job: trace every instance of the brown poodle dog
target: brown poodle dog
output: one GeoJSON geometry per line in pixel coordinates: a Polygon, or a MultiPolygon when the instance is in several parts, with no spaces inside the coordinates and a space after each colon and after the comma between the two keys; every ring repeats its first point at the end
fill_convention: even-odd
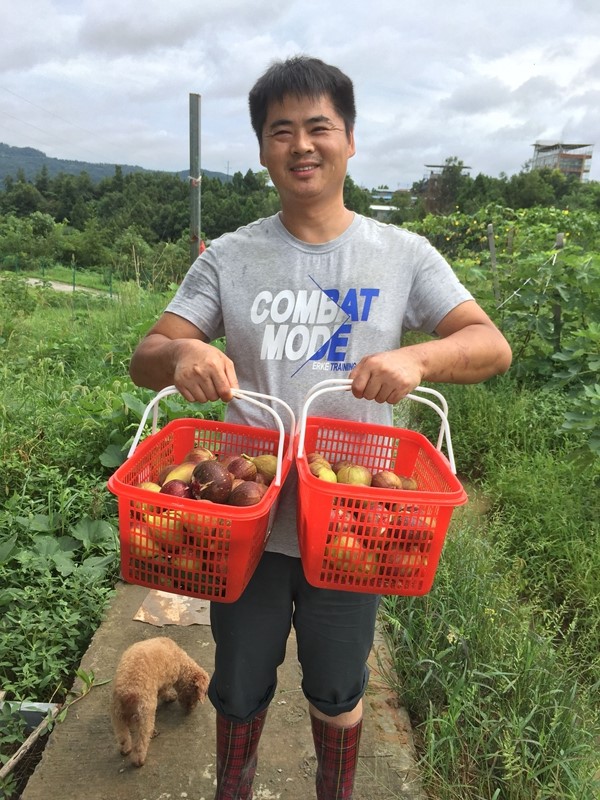
{"type": "Polygon", "coordinates": [[[145,763],[150,740],[156,733],[154,725],[157,706],[160,701],[173,702],[176,698],[188,713],[200,702],[204,702],[209,682],[209,675],[197,664],[172,639],[165,637],[158,637],[135,643],[126,650],[120,660],[114,680],[111,708],[111,721],[122,755],[131,754],[131,762],[138,767],[145,763]]]}

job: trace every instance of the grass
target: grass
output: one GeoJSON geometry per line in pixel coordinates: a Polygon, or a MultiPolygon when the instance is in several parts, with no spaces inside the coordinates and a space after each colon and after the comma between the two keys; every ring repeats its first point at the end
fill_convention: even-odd
{"type": "Polygon", "coordinates": [[[486,498],[483,514],[468,507],[456,510],[432,591],[423,598],[385,597],[382,612],[387,640],[393,655],[394,671],[388,677],[415,724],[422,775],[427,789],[436,800],[455,800],[499,798],[514,800],[595,799],[598,795],[600,723],[598,689],[600,685],[599,586],[600,554],[598,526],[598,464],[583,467],[569,456],[579,444],[559,430],[562,398],[518,387],[507,378],[481,387],[444,387],[450,404],[456,463],[475,477],[486,498]]]}
{"type": "MultiPolygon", "coordinates": [[[[600,602],[599,598],[598,463],[582,465],[573,456],[580,443],[577,436],[559,429],[566,401],[562,395],[523,387],[506,377],[481,386],[443,388],[449,402],[454,450],[459,471],[485,498],[482,512],[473,514],[474,503],[455,512],[433,589],[426,597],[387,597],[382,604],[382,617],[394,667],[387,678],[411,716],[418,747],[422,779],[432,800],[594,800],[599,794],[592,777],[599,774],[600,602]]],[[[0,682],[12,699],[62,700],[111,594],[118,570],[116,504],[105,483],[132,437],[150,393],[134,388],[126,370],[132,349],[168,300],[127,285],[116,299],[30,288],[14,275],[0,282],[0,451],[6,455],[0,483],[0,682]]],[[[412,419],[435,439],[438,424],[419,410],[412,419]]],[[[189,415],[189,406],[169,398],[166,415],[189,415]]],[[[16,734],[0,732],[0,758],[6,758],[16,734]]]]}
{"type": "MultiPolygon", "coordinates": [[[[165,304],[165,298],[149,295],[130,287],[116,300],[77,293],[73,296],[28,286],[16,276],[0,281],[0,340],[4,355],[0,368],[0,452],[4,453],[0,482],[0,684],[9,699],[56,702],[64,700],[82,656],[101,619],[118,574],[118,541],[115,499],[106,491],[106,481],[112,469],[102,464],[103,454],[111,443],[119,454],[137,427],[140,418],[127,394],[134,390],[126,372],[131,349],[165,304]]],[[[0,763],[4,762],[19,744],[10,725],[0,728],[0,763]]],[[[11,777],[0,790],[11,797],[11,777]]]]}
{"type": "Polygon", "coordinates": [[[579,679],[576,654],[568,646],[558,647],[556,619],[549,613],[543,614],[537,605],[523,600],[525,583],[521,564],[496,547],[495,525],[469,519],[462,513],[447,542],[432,592],[424,598],[385,598],[383,614],[396,671],[390,677],[415,724],[423,778],[433,798],[528,798],[596,798],[592,777],[599,765],[596,743],[600,728],[592,688],[579,679]]]}

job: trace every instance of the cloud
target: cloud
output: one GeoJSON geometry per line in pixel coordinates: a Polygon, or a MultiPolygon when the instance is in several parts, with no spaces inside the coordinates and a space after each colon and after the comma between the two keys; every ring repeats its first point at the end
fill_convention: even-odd
{"type": "Polygon", "coordinates": [[[511,91],[502,81],[496,78],[489,78],[477,77],[458,87],[441,105],[448,111],[469,115],[477,115],[496,108],[506,106],[511,96],[511,91]]]}
{"type": "MultiPolygon", "coordinates": [[[[188,158],[189,93],[202,94],[202,167],[231,172],[259,169],[257,144],[248,119],[247,94],[253,82],[274,59],[304,52],[338,65],[353,78],[358,106],[357,155],[350,163],[350,174],[360,185],[409,185],[423,176],[425,163],[441,163],[454,155],[489,176],[518,171],[531,155],[531,144],[545,132],[561,132],[577,140],[594,141],[600,127],[598,95],[600,91],[600,5],[594,0],[545,0],[542,14],[538,0],[466,0],[441,14],[439,0],[329,0],[325,9],[321,0],[202,0],[133,0],[22,0],[17,4],[2,3],[0,17],[3,45],[0,51],[0,142],[38,147],[52,156],[133,164],[172,171],[185,169],[188,158]]],[[[592,167],[592,177],[600,174],[600,150],[592,167]]]]}

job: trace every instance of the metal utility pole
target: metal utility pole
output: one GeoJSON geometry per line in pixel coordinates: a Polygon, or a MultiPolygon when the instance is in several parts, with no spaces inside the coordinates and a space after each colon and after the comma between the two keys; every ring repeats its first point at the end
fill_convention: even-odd
{"type": "Polygon", "coordinates": [[[201,244],[201,163],[200,128],[201,106],[201,95],[190,93],[189,97],[190,145],[190,264],[194,262],[200,253],[201,244]]]}

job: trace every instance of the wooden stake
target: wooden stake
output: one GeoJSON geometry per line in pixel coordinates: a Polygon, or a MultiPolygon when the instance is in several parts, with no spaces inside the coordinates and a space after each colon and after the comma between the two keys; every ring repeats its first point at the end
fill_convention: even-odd
{"type": "Polygon", "coordinates": [[[57,705],[56,707],[51,709],[50,714],[50,719],[44,718],[11,758],[6,763],[0,770],[0,780],[8,776],[18,763],[27,753],[45,731],[48,725],[48,722],[53,720],[61,711],[61,707],[57,705]]]}
{"type": "Polygon", "coordinates": [[[500,301],[500,293],[497,268],[495,245],[493,226],[491,222],[487,228],[488,244],[490,252],[490,258],[492,273],[494,295],[497,305],[500,301]]]}

